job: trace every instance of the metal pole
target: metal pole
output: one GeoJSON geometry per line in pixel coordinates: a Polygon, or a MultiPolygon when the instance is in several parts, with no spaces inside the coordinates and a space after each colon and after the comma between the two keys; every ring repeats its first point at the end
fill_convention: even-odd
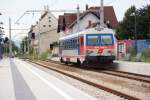
{"type": "Polygon", "coordinates": [[[40,19],[39,22],[39,28],[38,41],[38,60],[40,56],[40,19]]]}
{"type": "Polygon", "coordinates": [[[80,30],[79,21],[79,12],[80,14],[79,9],[79,5],[77,5],[77,32],[81,31],[80,30]]]}
{"type": "Polygon", "coordinates": [[[135,21],[134,28],[135,26],[134,30],[135,28],[134,32],[135,30],[135,54],[137,54],[138,53],[137,48],[137,35],[136,22],[136,6],[135,9],[135,19],[134,17],[135,21]]]}
{"type": "Polygon", "coordinates": [[[11,34],[11,18],[9,16],[9,56],[11,59],[12,55],[12,47],[11,34]]]}
{"type": "Polygon", "coordinates": [[[24,54],[26,54],[26,39],[23,40],[24,44],[24,54]]]}
{"type": "Polygon", "coordinates": [[[104,4],[103,0],[101,0],[100,4],[101,6],[99,12],[100,10],[100,21],[99,19],[100,23],[99,28],[99,30],[101,25],[103,29],[104,25],[104,13],[103,2],[104,4]]]}
{"type": "Polygon", "coordinates": [[[27,43],[28,42],[27,44],[28,48],[28,55],[30,52],[30,45],[29,40],[30,42],[30,36],[28,35],[27,43]]]}

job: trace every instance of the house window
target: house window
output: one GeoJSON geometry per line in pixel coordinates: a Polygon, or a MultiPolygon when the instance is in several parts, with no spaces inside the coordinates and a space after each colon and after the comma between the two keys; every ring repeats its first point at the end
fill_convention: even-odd
{"type": "Polygon", "coordinates": [[[51,25],[48,26],[51,27],[51,25]]]}
{"type": "Polygon", "coordinates": [[[51,22],[51,20],[48,21],[51,22]]]}
{"type": "Polygon", "coordinates": [[[48,18],[51,19],[51,17],[48,18]]]}
{"type": "Polygon", "coordinates": [[[43,25],[43,27],[46,27],[46,25],[43,25]]]}

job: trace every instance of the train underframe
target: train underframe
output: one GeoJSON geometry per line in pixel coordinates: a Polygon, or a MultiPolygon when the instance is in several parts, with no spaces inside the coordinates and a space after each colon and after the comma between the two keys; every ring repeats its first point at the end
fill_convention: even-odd
{"type": "Polygon", "coordinates": [[[84,66],[91,64],[100,64],[109,63],[113,63],[114,59],[115,61],[115,56],[85,56],[84,58],[80,58],[76,57],[78,58],[73,58],[61,57],[60,61],[63,63],[67,64],[72,63],[79,65],[84,66]],[[73,59],[75,60],[72,60],[73,59]]]}

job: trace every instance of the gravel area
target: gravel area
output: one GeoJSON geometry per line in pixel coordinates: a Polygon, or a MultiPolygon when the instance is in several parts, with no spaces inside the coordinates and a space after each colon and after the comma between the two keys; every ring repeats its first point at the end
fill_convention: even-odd
{"type": "Polygon", "coordinates": [[[150,88],[145,86],[144,83],[137,81],[124,78],[114,76],[110,75],[108,75],[101,73],[91,71],[87,70],[82,70],[77,68],[55,64],[46,63],[44,63],[52,66],[56,66],[57,65],[57,70],[59,66],[59,70],[62,70],[66,72],[82,78],[95,83],[100,84],[102,85],[118,91],[121,91],[122,92],[138,98],[144,100],[150,100],[149,97],[150,99],[150,88]]]}
{"type": "Polygon", "coordinates": [[[92,86],[77,80],[64,75],[54,71],[48,69],[35,64],[32,65],[37,66],[35,67],[39,68],[44,71],[62,80],[63,81],[64,81],[69,84],[81,90],[94,97],[98,100],[125,100],[125,99],[110,93],[105,91],[92,86]]]}
{"type": "MultiPolygon", "coordinates": [[[[118,76],[118,74],[123,76],[130,77],[131,77],[144,80],[149,81],[149,82],[144,82],[146,83],[150,83],[150,78],[150,77],[137,75],[129,74],[121,72],[110,71],[109,69],[109,71],[106,70],[102,71],[98,71],[100,72],[104,73],[103,72],[107,74],[107,73],[110,74],[108,73],[113,74],[117,74],[118,76]]],[[[147,84],[148,87],[150,87],[150,84],[147,84]]]]}

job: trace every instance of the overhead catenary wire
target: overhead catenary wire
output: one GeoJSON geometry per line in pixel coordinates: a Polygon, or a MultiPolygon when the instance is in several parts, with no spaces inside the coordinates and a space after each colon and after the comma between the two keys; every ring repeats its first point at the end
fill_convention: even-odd
{"type": "MultiPolygon", "coordinates": [[[[15,24],[19,24],[17,23],[27,14],[32,13],[32,14],[41,12],[45,12],[45,10],[28,10],[24,12],[15,22],[15,24]]],[[[76,13],[78,11],[74,10],[67,10],[60,9],[56,10],[50,10],[50,12],[63,12],[63,13],[67,12],[71,13],[72,12],[76,13]]],[[[99,12],[99,10],[89,10],[91,9],[84,11],[86,10],[80,10],[80,12],[85,12],[90,11],[99,12]]]]}

